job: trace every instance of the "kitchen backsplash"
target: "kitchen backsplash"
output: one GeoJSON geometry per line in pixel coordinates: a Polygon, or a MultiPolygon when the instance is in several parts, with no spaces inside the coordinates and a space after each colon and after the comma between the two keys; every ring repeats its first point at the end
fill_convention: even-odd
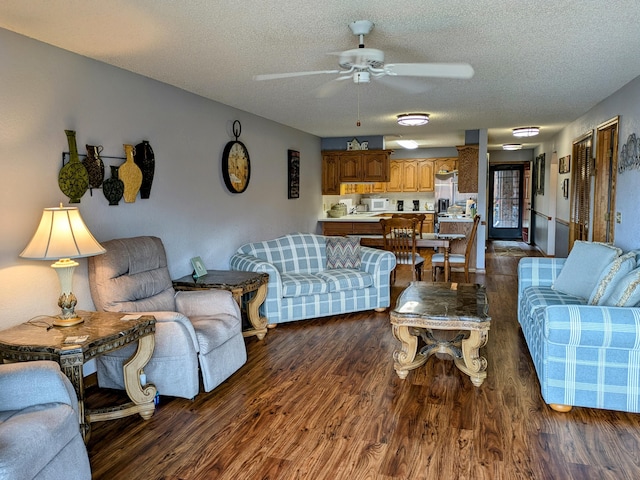
{"type": "Polygon", "coordinates": [[[433,205],[435,202],[435,195],[432,193],[423,193],[384,193],[376,195],[372,194],[331,195],[323,195],[323,210],[328,210],[334,204],[339,203],[343,199],[351,199],[354,205],[360,204],[360,198],[376,196],[390,199],[390,206],[391,210],[397,210],[397,201],[401,199],[404,203],[404,211],[411,211],[413,208],[413,200],[419,200],[420,210],[426,210],[428,205],[433,205]]]}

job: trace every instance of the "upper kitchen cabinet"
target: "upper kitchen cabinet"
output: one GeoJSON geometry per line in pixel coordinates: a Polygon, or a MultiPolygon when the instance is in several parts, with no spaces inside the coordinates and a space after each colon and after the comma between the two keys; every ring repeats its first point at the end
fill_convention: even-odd
{"type": "Polygon", "coordinates": [[[389,157],[392,151],[378,150],[360,150],[358,151],[323,151],[322,193],[327,195],[334,194],[340,194],[340,183],[371,182],[389,182],[389,157]]]}
{"type": "Polygon", "coordinates": [[[339,162],[339,155],[329,154],[323,154],[322,159],[322,195],[340,195],[340,180],[339,173],[340,175],[339,162]]]}
{"type": "Polygon", "coordinates": [[[449,173],[458,170],[458,158],[435,158],[435,164],[434,168],[436,174],[441,173],[449,173]]]}
{"type": "Polygon", "coordinates": [[[479,145],[475,145],[470,145],[458,146],[458,191],[466,193],[478,193],[478,165],[479,145]]]}
{"type": "Polygon", "coordinates": [[[423,159],[418,160],[402,159],[398,159],[390,161],[390,180],[386,188],[386,192],[430,192],[434,191],[434,177],[433,179],[434,164],[433,160],[423,159]]]}

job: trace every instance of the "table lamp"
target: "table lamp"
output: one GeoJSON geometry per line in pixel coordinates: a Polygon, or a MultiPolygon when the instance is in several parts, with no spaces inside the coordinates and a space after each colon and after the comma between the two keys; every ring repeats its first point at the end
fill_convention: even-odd
{"type": "Polygon", "coordinates": [[[99,255],[106,251],[95,239],[90,232],[84,222],[77,207],[63,207],[61,203],[59,207],[45,208],[39,225],[32,239],[19,256],[24,258],[44,260],[58,260],[50,266],[55,269],[61,286],[61,294],[58,300],[58,304],[62,310],[52,323],[57,326],[70,326],[80,323],[84,320],[75,313],[75,306],[78,300],[72,292],[72,279],[74,270],[79,264],[71,259],[99,255]]]}

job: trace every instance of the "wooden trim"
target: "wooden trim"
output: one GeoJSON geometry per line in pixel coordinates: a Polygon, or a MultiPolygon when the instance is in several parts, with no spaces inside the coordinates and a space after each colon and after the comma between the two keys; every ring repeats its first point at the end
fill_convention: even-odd
{"type": "Polygon", "coordinates": [[[569,222],[561,219],[556,218],[556,223],[557,223],[561,224],[565,226],[569,226],[569,222]]]}
{"type": "Polygon", "coordinates": [[[533,210],[533,212],[536,216],[541,217],[547,220],[547,221],[551,221],[552,219],[552,217],[550,217],[544,213],[533,210]]]}

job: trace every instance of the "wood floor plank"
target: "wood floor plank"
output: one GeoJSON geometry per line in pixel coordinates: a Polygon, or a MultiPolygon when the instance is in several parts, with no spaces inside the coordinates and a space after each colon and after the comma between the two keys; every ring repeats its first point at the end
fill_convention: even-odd
{"type": "MultiPolygon", "coordinates": [[[[479,389],[447,358],[431,357],[424,366],[410,372],[405,380],[399,379],[393,368],[392,353],[399,345],[391,333],[388,313],[365,312],[279,325],[261,341],[247,337],[248,363],[212,392],[199,394],[193,401],[163,396],[154,416],[148,421],[133,417],[94,424],[88,447],[94,480],[291,479],[311,480],[490,479],[636,479],[640,470],[640,415],[578,407],[563,415],[550,409],[542,400],[535,370],[517,321],[517,256],[494,255],[489,241],[486,273],[471,276],[487,287],[492,322],[487,345],[480,351],[488,360],[488,377],[479,389]]],[[[123,399],[121,392],[90,387],[87,402],[92,407],[123,399]]],[[[392,292],[393,302],[410,280],[399,275],[392,292]]],[[[460,281],[463,274],[454,272],[453,281],[460,281]]],[[[536,250],[527,249],[528,255],[540,255],[536,250]]]]}

